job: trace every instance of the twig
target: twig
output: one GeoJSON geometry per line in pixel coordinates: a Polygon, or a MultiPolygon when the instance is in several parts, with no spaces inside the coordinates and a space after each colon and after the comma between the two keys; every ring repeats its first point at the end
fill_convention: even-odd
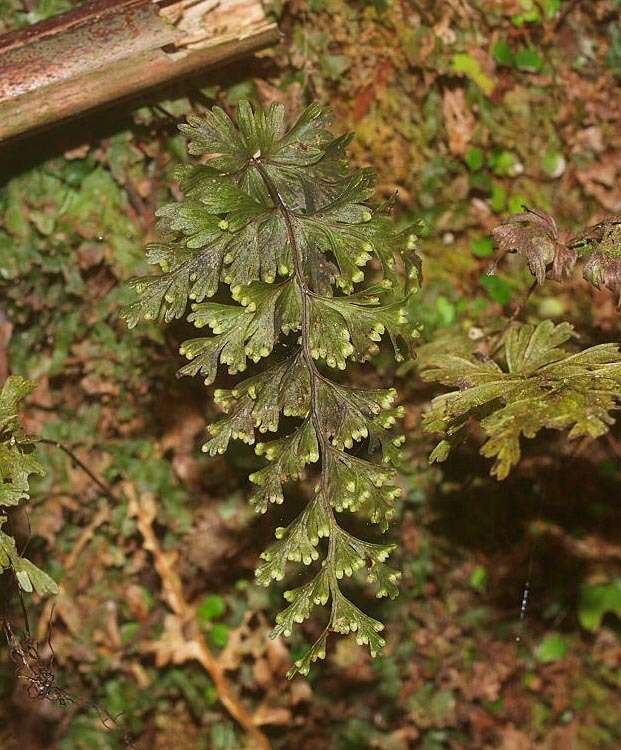
{"type": "Polygon", "coordinates": [[[566,551],[583,560],[612,560],[621,561],[621,546],[606,540],[599,536],[594,534],[578,539],[571,537],[561,526],[541,520],[532,523],[533,533],[544,535],[558,542],[566,551]]]}
{"type": "Polygon", "coordinates": [[[161,580],[163,595],[169,607],[179,620],[186,636],[187,653],[192,655],[208,672],[214,684],[220,700],[227,711],[239,724],[253,742],[255,750],[270,750],[271,746],[268,738],[255,724],[251,715],[236,696],[221,666],[206,644],[201,634],[195,611],[187,602],[183,593],[181,582],[173,567],[177,554],[165,553],[161,548],[152,526],[156,516],[156,504],[153,496],[144,493],[138,498],[132,486],[126,485],[126,493],[129,498],[128,513],[136,518],[138,528],[144,540],[144,548],[152,554],[156,570],[161,580]]]}
{"type": "MultiPolygon", "coordinates": [[[[272,750],[267,736],[254,724],[253,718],[236,696],[222,668],[200,634],[200,630],[194,609],[188,604],[184,596],[180,580],[173,568],[174,555],[163,553],[152,527],[156,512],[155,500],[150,496],[144,494],[138,502],[132,486],[126,485],[126,494],[129,498],[128,512],[137,518],[138,528],[144,540],[144,548],[153,555],[155,566],[161,580],[164,597],[172,611],[190,631],[191,639],[189,643],[193,657],[204,667],[212,679],[220,700],[225,708],[244,730],[254,743],[255,750],[272,750]]],[[[41,443],[55,447],[63,451],[104,492],[105,496],[118,504],[118,496],[84,464],[71,449],[56,440],[40,439],[41,443]]],[[[106,520],[106,508],[100,510],[91,524],[87,527],[67,562],[71,566],[97,526],[106,520]]]]}
{"type": "Polygon", "coordinates": [[[569,0],[563,8],[559,14],[554,24],[553,28],[554,32],[557,32],[567,17],[575,8],[580,2],[580,0],[569,0]]]}
{"type": "Polygon", "coordinates": [[[175,24],[169,22],[171,4],[166,10],[151,0],[87,0],[74,9],[41,22],[0,36],[0,141],[55,124],[101,108],[119,104],[183,77],[202,73],[207,68],[231,62],[279,42],[280,35],[276,24],[269,20],[259,0],[220,0],[202,8],[200,16],[191,8],[174,6],[180,12],[175,24]]]}
{"type": "Polygon", "coordinates": [[[110,487],[97,477],[87,465],[81,461],[73,451],[63,444],[55,440],[40,438],[37,442],[54,447],[64,452],[74,463],[78,467],[87,474],[92,481],[100,488],[106,497],[116,503],[118,503],[118,499],[113,492],[110,487]]]}
{"type": "Polygon", "coordinates": [[[76,543],[65,561],[64,566],[65,571],[69,570],[73,568],[80,554],[84,548],[92,538],[95,531],[98,527],[109,520],[110,516],[110,509],[107,504],[103,504],[91,522],[82,532],[76,543]]]}

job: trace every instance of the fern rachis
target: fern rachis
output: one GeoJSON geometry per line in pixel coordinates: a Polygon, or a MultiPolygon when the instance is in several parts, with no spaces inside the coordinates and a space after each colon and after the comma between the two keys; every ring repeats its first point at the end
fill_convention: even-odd
{"type": "Polygon", "coordinates": [[[284,500],[283,484],[304,477],[310,465],[319,464],[314,494],[299,515],[286,527],[276,528],[276,540],[264,553],[256,576],[263,585],[283,578],[288,562],[318,563],[310,581],[284,594],[289,606],[278,615],[274,635],[290,635],[294,625],[308,618],[315,606],[330,604],[329,619],[320,637],[291,671],[307,672],[311,662],[324,656],[328,632],[352,633],[375,654],[383,645],[380,622],[362,612],[344,595],[339,582],[364,567],[379,596],[396,596],[398,573],[384,563],[395,545],[359,540],[340,521],[340,513],[355,512],[386,531],[398,491],[394,468],[402,438],[392,432],[402,410],[394,407],[396,391],[355,388],[331,377],[331,371],[344,370],[348,359],[367,361],[376,351],[383,334],[388,332],[398,354],[400,341],[414,335],[403,308],[418,279],[411,231],[396,232],[385,207],[370,207],[374,178],[369,169],[349,173],[344,156],[349,137],[334,138],[326,128],[326,114],[312,104],[287,131],[281,106],[266,111],[241,103],[235,124],[217,107],[203,118],[192,118],[180,128],[190,137],[190,153],[211,155],[206,164],[179,170],[185,200],[159,210],[165,241],[149,248],[149,258],[163,267],[164,275],[134,281],[141,298],[124,312],[131,326],[141,317],[167,320],[184,315],[188,299],[194,300],[188,321],[211,328],[212,335],[184,342],[180,350],[190,361],[180,373],[204,375],[206,384],[212,384],[220,362],[234,374],[270,355],[276,364],[259,371],[230,390],[217,389],[214,396],[227,415],[208,428],[212,436],[203,449],[212,454],[224,452],[232,438],[254,444],[256,432],[282,432],[280,413],[296,422],[290,433],[256,445],[255,451],[269,462],[249,477],[256,487],[250,501],[259,513],[284,500]],[[372,256],[378,260],[380,278],[360,287],[372,256]],[[234,304],[204,301],[221,290],[227,284],[234,304]],[[319,540],[328,538],[324,551],[319,540]],[[366,445],[370,456],[360,455],[366,445]]]}

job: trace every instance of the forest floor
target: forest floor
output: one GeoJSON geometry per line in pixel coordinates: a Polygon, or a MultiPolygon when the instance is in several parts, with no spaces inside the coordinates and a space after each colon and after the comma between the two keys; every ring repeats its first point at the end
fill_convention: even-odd
{"type": "MultiPolygon", "coordinates": [[[[333,107],[336,132],[355,131],[351,152],[355,163],[375,166],[384,198],[397,192],[397,216],[424,221],[425,286],[415,306],[426,340],[445,329],[473,327],[497,317],[527,295],[529,272],[510,263],[494,276],[485,275],[493,254],[490,230],[524,203],[552,213],[566,231],[621,212],[621,5],[620,0],[450,0],[440,3],[425,0],[275,0],[271,8],[284,32],[281,46],[176,90],[153,106],[107,113],[43,135],[0,153],[0,380],[11,371],[38,383],[24,419],[30,433],[67,445],[112,489],[109,496],[60,450],[41,445],[47,476],[34,484],[29,554],[62,585],[55,606],[30,606],[31,627],[45,645],[50,622],[59,683],[120,719],[135,737],[138,750],[238,750],[244,735],[222,706],[205,668],[184,651],[185,635],[167,606],[162,577],[144,543],[149,528],[179,575],[206,642],[275,749],[382,750],[478,748],[566,750],[621,748],[621,435],[618,429],[599,442],[570,442],[556,434],[531,441],[520,467],[502,484],[494,482],[474,436],[441,468],[426,463],[433,441],[420,433],[420,413],[436,391],[417,377],[415,363],[395,368],[387,356],[377,358],[382,383],[394,379],[406,408],[407,454],[395,537],[400,541],[397,564],[404,571],[399,599],[376,607],[388,625],[386,654],[374,660],[348,640],[337,641],[307,679],[283,679],[302,643],[268,639],[281,594],[256,587],[252,573],[276,518],[258,520],[246,504],[248,474],[257,461],[246,445],[217,460],[200,455],[205,421],[217,412],[202,386],[176,377],[178,345],[190,328],[183,323],[126,330],[117,311],[132,295],[123,282],[145,270],[143,244],[154,237],[154,210],[171,198],[171,171],[187,155],[176,125],[189,113],[219,103],[231,111],[242,97],[286,103],[293,115],[312,99],[333,107]],[[153,499],[156,519],[143,517],[136,495],[153,499]]],[[[107,728],[96,710],[29,699],[17,688],[9,659],[0,660],[0,747],[5,750],[114,750],[123,746],[116,727],[107,728]]],[[[619,320],[614,298],[577,280],[562,289],[551,282],[529,298],[524,316],[572,321],[585,344],[619,340],[619,320]]],[[[0,32],[70,8],[68,0],[0,0],[0,32]]]]}

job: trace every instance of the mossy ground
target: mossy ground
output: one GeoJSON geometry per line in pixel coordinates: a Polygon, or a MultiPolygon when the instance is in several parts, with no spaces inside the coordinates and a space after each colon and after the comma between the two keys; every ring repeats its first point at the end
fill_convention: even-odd
{"type": "MultiPolygon", "coordinates": [[[[276,748],[404,750],[408,748],[617,748],[621,743],[620,534],[618,502],[621,455],[618,429],[598,443],[571,444],[549,435],[532,442],[519,469],[500,486],[490,479],[475,436],[442,469],[426,467],[431,440],[420,436],[420,409],[434,393],[408,366],[395,373],[407,410],[408,447],[400,525],[401,598],[380,607],[389,638],[385,656],[373,662],[344,639],[309,679],[283,682],[290,658],[283,644],[267,640],[279,597],[254,586],[252,569],[271,532],[245,505],[247,475],[256,459],[242,446],[226,459],[206,459],[199,451],[205,414],[215,412],[199,385],[175,378],[177,343],[187,337],[183,325],[127,330],[118,318],[126,278],[144,271],[142,245],[153,233],[153,211],[170,197],[170,170],[185,154],[174,120],[214,102],[230,107],[245,96],[282,101],[295,111],[314,98],[334,108],[337,130],[354,130],[353,159],[376,167],[384,196],[396,191],[399,216],[424,219],[425,290],[414,305],[427,339],[443,328],[482,326],[523,298],[531,281],[526,270],[508,263],[495,277],[484,275],[491,260],[490,229],[524,202],[553,213],[568,231],[621,211],[621,6],[615,0],[466,2],[295,0],[274,6],[284,33],[283,45],[169,95],[155,107],[119,112],[58,129],[0,154],[5,182],[0,192],[0,343],[0,369],[31,377],[39,384],[25,417],[29,431],[73,445],[81,458],[115,488],[127,483],[159,499],[158,533],[166,550],[179,549],[178,568],[213,649],[221,650],[245,702],[257,712],[276,748]],[[531,580],[526,618],[519,620],[523,586],[531,580]]],[[[62,682],[124,716],[140,747],[239,749],[241,738],[218,703],[212,683],[196,664],[155,666],[144,647],[161,633],[163,614],[158,581],[123,502],[113,506],[63,454],[40,448],[49,475],[34,486],[30,554],[62,584],[52,636],[62,682]]],[[[24,704],[6,659],[0,671],[2,746],[75,750],[120,747],[119,738],[104,729],[95,712],[72,713],[41,702],[24,704]]],[[[582,346],[619,338],[615,300],[577,280],[562,288],[551,281],[528,300],[526,318],[568,319],[580,330],[582,346]]],[[[23,25],[68,8],[67,2],[0,2],[0,29],[23,25]]],[[[47,618],[33,602],[30,615],[44,641],[47,618]]],[[[387,360],[379,362],[389,380],[394,374],[387,360]]]]}

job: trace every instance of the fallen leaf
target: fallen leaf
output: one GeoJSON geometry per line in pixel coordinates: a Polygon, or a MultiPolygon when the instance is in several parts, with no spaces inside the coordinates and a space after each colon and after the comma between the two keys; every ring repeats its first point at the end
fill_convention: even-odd
{"type": "Polygon", "coordinates": [[[13,326],[2,311],[0,311],[0,384],[4,382],[7,378],[9,373],[8,350],[8,345],[12,334],[13,326]]]}
{"type": "Polygon", "coordinates": [[[501,743],[498,746],[499,750],[532,750],[532,742],[530,737],[527,733],[517,729],[511,724],[500,730],[501,743]]]}
{"type": "Polygon", "coordinates": [[[475,130],[476,122],[466,103],[464,88],[446,89],[443,95],[442,108],[448,137],[450,153],[462,157],[466,152],[475,130]]]}
{"type": "Polygon", "coordinates": [[[181,664],[187,661],[195,659],[200,660],[200,655],[198,651],[196,641],[188,638],[184,632],[180,618],[173,614],[167,614],[164,618],[164,626],[162,634],[159,639],[145,642],[141,646],[141,651],[145,653],[151,653],[155,655],[156,666],[161,667],[171,664],[181,664]]]}
{"type": "MultiPolygon", "coordinates": [[[[510,216],[508,220],[494,229],[492,234],[497,247],[503,254],[516,252],[524,257],[532,274],[536,279],[538,284],[544,284],[548,267],[552,265],[552,273],[555,273],[554,262],[557,255],[562,254],[557,262],[556,273],[566,274],[573,267],[571,253],[565,252],[566,248],[560,243],[558,230],[554,217],[544,212],[538,212],[528,209],[524,212],[510,216]]],[[[573,260],[575,263],[575,252],[573,260]]]]}
{"type": "Polygon", "coordinates": [[[594,197],[609,211],[616,213],[621,212],[621,153],[614,151],[609,151],[602,155],[600,160],[585,168],[576,171],[576,176],[586,193],[594,197]]]}

